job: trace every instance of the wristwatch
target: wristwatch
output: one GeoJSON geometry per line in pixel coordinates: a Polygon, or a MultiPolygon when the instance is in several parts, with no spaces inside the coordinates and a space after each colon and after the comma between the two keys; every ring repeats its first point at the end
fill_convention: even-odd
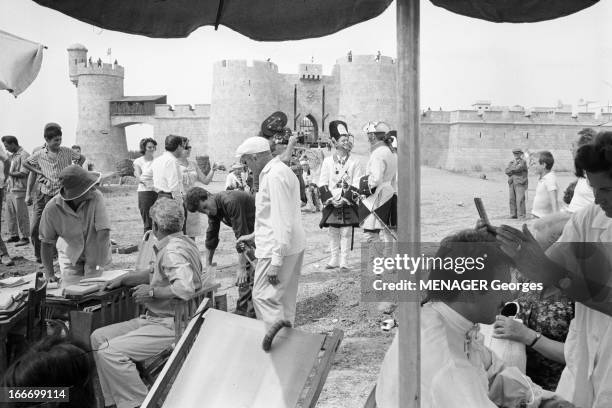
{"type": "Polygon", "coordinates": [[[151,287],[148,294],[150,298],[154,298],[154,289],[155,288],[151,287]]]}
{"type": "Polygon", "coordinates": [[[533,348],[534,345],[538,342],[542,335],[540,332],[536,332],[536,336],[534,340],[528,346],[528,347],[533,348]]]}

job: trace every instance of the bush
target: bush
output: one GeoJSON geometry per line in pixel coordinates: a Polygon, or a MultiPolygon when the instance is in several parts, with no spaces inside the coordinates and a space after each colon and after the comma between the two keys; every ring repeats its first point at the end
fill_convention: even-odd
{"type": "Polygon", "coordinates": [[[141,151],[130,151],[132,150],[128,151],[128,159],[134,160],[142,156],[143,155],[139,152],[141,151]]]}

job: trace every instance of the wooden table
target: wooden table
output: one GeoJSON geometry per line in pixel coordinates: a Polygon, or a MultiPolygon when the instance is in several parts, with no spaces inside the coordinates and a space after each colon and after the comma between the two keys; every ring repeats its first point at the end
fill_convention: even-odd
{"type": "MultiPolygon", "coordinates": [[[[0,310],[0,373],[4,373],[8,365],[7,346],[7,335],[13,328],[26,321],[27,317],[27,296],[13,303],[5,310],[0,310]]],[[[6,298],[14,294],[34,288],[35,278],[36,274],[34,273],[22,277],[27,283],[20,286],[5,288],[0,288],[0,298],[6,298]]]]}
{"type": "Polygon", "coordinates": [[[77,298],[68,298],[57,296],[46,296],[47,318],[67,318],[70,325],[69,329],[73,338],[87,346],[90,346],[90,335],[97,328],[116,323],[126,321],[136,316],[137,310],[128,287],[121,287],[107,291],[103,290],[77,298]]]}

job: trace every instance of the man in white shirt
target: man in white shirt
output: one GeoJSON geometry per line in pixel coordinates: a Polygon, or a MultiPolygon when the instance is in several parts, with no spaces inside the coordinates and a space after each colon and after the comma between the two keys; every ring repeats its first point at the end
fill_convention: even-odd
{"type": "Polygon", "coordinates": [[[254,278],[253,293],[253,302],[258,319],[270,325],[279,320],[287,320],[293,323],[295,318],[296,299],[305,246],[305,235],[301,221],[299,181],[293,171],[277,157],[273,159],[268,141],[261,137],[252,137],[245,140],[236,151],[236,156],[240,158],[240,162],[249,167],[253,173],[259,175],[259,190],[256,196],[256,210],[254,234],[239,237],[238,242],[255,238],[256,250],[255,254],[258,260],[254,278]]]}
{"type": "Polygon", "coordinates": [[[182,207],[183,204],[183,193],[182,176],[177,159],[183,155],[184,148],[187,143],[187,139],[181,136],[173,135],[168,135],[165,140],[165,152],[154,160],[151,166],[153,175],[153,186],[158,193],[158,197],[174,198],[182,207]]]}
{"type": "MultiPolygon", "coordinates": [[[[429,290],[421,314],[421,376],[420,395],[422,408],[495,408],[499,406],[519,407],[519,400],[531,401],[527,407],[567,407],[574,407],[533,383],[526,377],[519,375],[522,386],[511,389],[501,386],[503,379],[517,374],[518,369],[506,367],[500,358],[484,345],[482,336],[479,332],[479,323],[492,324],[505,302],[513,299],[512,291],[495,289],[494,282],[508,284],[511,280],[511,261],[500,250],[492,235],[482,230],[465,230],[443,239],[435,257],[446,260],[453,259],[454,269],[434,263],[428,277],[433,282],[441,281],[462,285],[456,289],[429,290]],[[459,269],[454,261],[465,260],[466,264],[471,258],[473,267],[459,269]],[[471,282],[479,282],[475,285],[464,287],[471,282]]],[[[384,359],[376,388],[376,400],[378,408],[399,408],[399,366],[398,349],[399,343],[397,335],[384,359]]]]}

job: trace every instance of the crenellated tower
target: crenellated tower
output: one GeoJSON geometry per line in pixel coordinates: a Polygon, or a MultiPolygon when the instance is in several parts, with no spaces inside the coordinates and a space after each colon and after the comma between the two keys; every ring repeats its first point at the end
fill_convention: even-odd
{"type": "Polygon", "coordinates": [[[111,126],[110,101],[119,99],[124,96],[124,68],[116,64],[101,63],[101,60],[93,61],[87,59],[87,48],[80,44],[73,44],[68,49],[69,77],[73,84],[77,87],[78,101],[78,119],[76,135],[76,143],[81,146],[84,155],[92,158],[98,171],[114,171],[116,162],[121,159],[127,157],[127,146],[124,127],[111,126]]]}

